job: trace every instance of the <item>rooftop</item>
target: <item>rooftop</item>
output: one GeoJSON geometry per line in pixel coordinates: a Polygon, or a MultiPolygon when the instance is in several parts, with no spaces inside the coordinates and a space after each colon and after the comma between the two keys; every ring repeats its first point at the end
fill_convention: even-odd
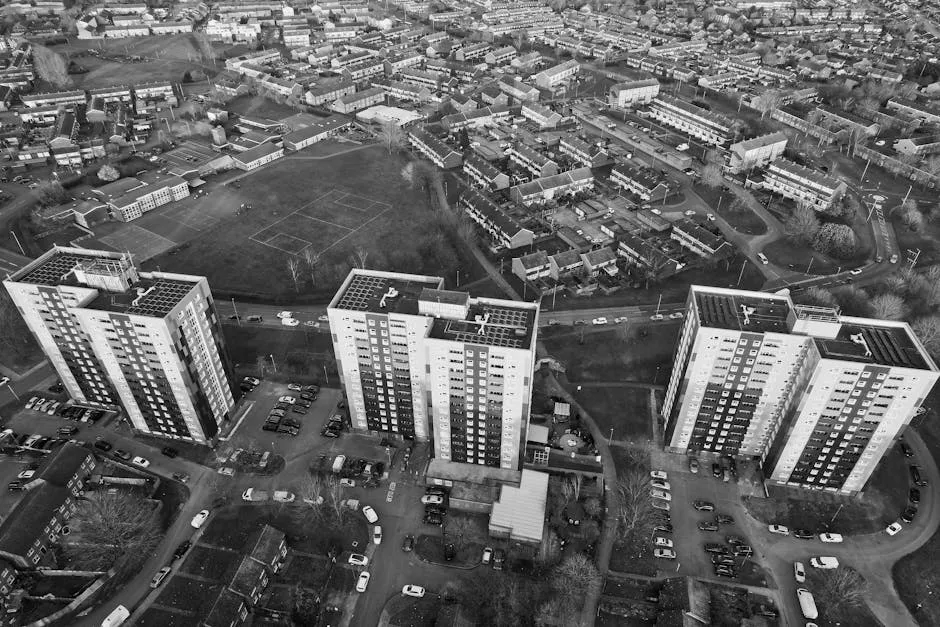
{"type": "Polygon", "coordinates": [[[134,290],[119,292],[100,291],[97,297],[85,306],[86,308],[132,315],[138,315],[154,317],[162,317],[170,313],[186,295],[190,293],[195,285],[195,281],[190,281],[160,277],[145,278],[141,276],[140,280],[134,284],[134,290]]]}
{"type": "Polygon", "coordinates": [[[378,272],[374,273],[354,270],[346,284],[335,297],[331,307],[336,309],[382,313],[394,313],[418,315],[418,300],[425,289],[440,289],[443,284],[443,279],[436,277],[383,273],[378,272]]]}
{"type": "Polygon", "coordinates": [[[753,292],[745,292],[729,290],[715,291],[710,290],[706,291],[695,289],[693,292],[699,319],[703,327],[709,327],[763,333],[769,332],[782,333],[789,333],[788,315],[790,311],[790,304],[788,298],[753,292]]]}
{"type": "Polygon", "coordinates": [[[816,344],[823,358],[839,359],[887,366],[933,370],[932,365],[924,357],[923,352],[906,327],[902,325],[879,325],[867,320],[842,317],[841,329],[835,339],[815,338],[816,344]]]}
{"type": "Polygon", "coordinates": [[[529,349],[535,328],[536,309],[509,301],[470,299],[466,318],[462,320],[435,318],[428,337],[471,344],[520,349],[529,349]]]}

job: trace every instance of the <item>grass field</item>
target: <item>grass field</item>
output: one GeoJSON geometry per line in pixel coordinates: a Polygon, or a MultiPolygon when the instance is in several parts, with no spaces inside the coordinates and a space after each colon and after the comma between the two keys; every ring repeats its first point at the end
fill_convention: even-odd
{"type": "Polygon", "coordinates": [[[253,208],[220,219],[194,236],[189,246],[156,256],[146,266],[166,270],[206,275],[214,290],[267,297],[292,297],[313,292],[331,294],[352,265],[354,252],[366,261],[365,267],[454,277],[459,268],[462,281],[473,281],[484,274],[453,234],[427,206],[425,195],[415,190],[408,179],[408,159],[403,156],[390,156],[379,146],[319,160],[305,159],[303,153],[294,158],[287,158],[241,179],[236,193],[232,184],[213,192],[206,200],[218,194],[230,194],[253,208]],[[293,281],[288,265],[306,252],[320,255],[315,264],[315,280],[310,279],[309,265],[303,262],[299,284],[293,281]]]}
{"type": "Polygon", "coordinates": [[[243,95],[235,98],[225,103],[225,108],[229,111],[241,115],[246,115],[277,119],[298,113],[297,111],[288,106],[280,104],[262,96],[243,95]]]}
{"type": "Polygon", "coordinates": [[[595,332],[585,332],[583,345],[579,341],[580,333],[569,330],[556,331],[552,326],[540,332],[540,339],[549,354],[563,363],[567,367],[566,377],[571,383],[590,382],[628,381],[665,383],[669,375],[679,328],[678,324],[629,326],[625,337],[620,329],[595,332]]]}
{"type": "MultiPolygon", "coordinates": [[[[246,376],[258,376],[257,358],[272,356],[277,367],[277,374],[290,375],[303,380],[321,384],[327,383],[338,384],[338,376],[330,335],[312,332],[308,333],[270,328],[225,325],[223,329],[230,356],[238,374],[246,376]]],[[[266,365],[266,373],[270,364],[266,365]]]]}
{"type": "MultiPolygon", "coordinates": [[[[87,69],[88,73],[71,75],[74,87],[89,89],[121,84],[131,85],[162,80],[181,82],[186,71],[201,67],[200,55],[191,33],[116,40],[72,40],[69,44],[52,46],[51,49],[87,69]],[[89,49],[98,49],[101,55],[86,54],[89,49]],[[131,61],[127,57],[140,57],[140,61],[131,61]]],[[[212,65],[201,68],[211,74],[217,71],[212,65]]]]}
{"type": "Polygon", "coordinates": [[[608,436],[613,428],[613,439],[618,440],[643,441],[652,438],[652,424],[650,418],[650,401],[648,388],[616,387],[597,387],[589,385],[582,386],[582,391],[576,394],[577,401],[591,416],[603,435],[608,436]]]}

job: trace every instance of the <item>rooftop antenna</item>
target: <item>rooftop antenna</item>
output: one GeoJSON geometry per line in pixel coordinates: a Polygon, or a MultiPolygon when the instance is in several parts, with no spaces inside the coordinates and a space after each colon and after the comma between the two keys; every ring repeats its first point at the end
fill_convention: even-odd
{"type": "Polygon", "coordinates": [[[744,317],[744,324],[749,326],[750,320],[750,315],[756,312],[756,308],[752,307],[742,304],[741,306],[741,310],[744,317]]]}
{"type": "Polygon", "coordinates": [[[862,332],[856,334],[850,335],[850,339],[855,343],[859,344],[865,348],[865,357],[871,357],[872,353],[862,332]]]}
{"type": "Polygon", "coordinates": [[[386,298],[394,298],[398,296],[398,292],[393,286],[389,286],[388,290],[382,297],[379,304],[379,308],[386,308],[386,298]]]}

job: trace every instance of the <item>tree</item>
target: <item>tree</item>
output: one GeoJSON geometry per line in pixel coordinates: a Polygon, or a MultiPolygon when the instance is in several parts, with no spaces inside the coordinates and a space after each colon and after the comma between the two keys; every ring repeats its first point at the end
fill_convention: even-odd
{"type": "Polygon", "coordinates": [[[648,535],[647,528],[651,526],[654,510],[649,490],[649,483],[647,474],[639,467],[630,467],[619,476],[616,486],[619,498],[619,505],[617,515],[617,543],[622,546],[630,545],[646,539],[648,535]]]}
{"type": "Polygon", "coordinates": [[[872,317],[883,320],[900,320],[904,318],[907,309],[903,298],[893,293],[884,293],[873,297],[870,302],[872,317]]]}
{"type": "Polygon", "coordinates": [[[122,569],[133,570],[145,561],[159,542],[162,535],[154,502],[129,492],[109,493],[105,491],[95,491],[80,499],[76,510],[69,522],[71,533],[62,540],[63,550],[83,569],[104,571],[114,566],[122,569]]]}
{"type": "Polygon", "coordinates": [[[37,191],[37,196],[39,204],[44,207],[54,206],[65,202],[68,196],[63,186],[57,181],[48,181],[41,184],[37,191]]]}
{"type": "Polygon", "coordinates": [[[824,307],[836,308],[838,304],[833,294],[823,288],[812,286],[795,294],[793,299],[801,304],[824,307]]]}
{"type": "Polygon", "coordinates": [[[833,294],[837,300],[841,309],[846,315],[855,316],[868,317],[870,313],[869,306],[870,296],[866,291],[853,285],[847,285],[833,291],[833,294]]]}
{"type": "Polygon", "coordinates": [[[918,231],[923,225],[925,220],[923,214],[915,207],[907,207],[902,210],[901,219],[902,223],[912,231],[918,231]]]}
{"type": "Polygon", "coordinates": [[[473,524],[470,519],[463,517],[456,517],[448,520],[445,534],[448,539],[452,539],[458,551],[468,546],[470,542],[470,535],[473,530],[473,524]]]}
{"type": "Polygon", "coordinates": [[[405,134],[401,126],[393,120],[383,122],[378,133],[378,137],[385,146],[390,156],[394,152],[398,152],[405,146],[405,134]]]}
{"type": "Polygon", "coordinates": [[[915,334],[927,350],[935,360],[940,359],[940,316],[934,315],[920,318],[919,318],[912,323],[912,328],[915,334]]]}
{"type": "Polygon", "coordinates": [[[197,32],[193,34],[200,53],[202,57],[206,62],[210,62],[215,66],[216,58],[216,54],[211,42],[206,34],[202,32],[197,32]]]}
{"type": "Polygon", "coordinates": [[[576,624],[578,614],[588,593],[601,584],[601,577],[595,565],[588,557],[580,552],[566,558],[552,570],[551,585],[559,600],[558,609],[560,613],[558,618],[565,618],[560,624],[565,625],[576,624]]]}
{"type": "Polygon", "coordinates": [[[97,173],[97,177],[101,180],[107,182],[112,182],[118,180],[121,176],[119,171],[111,165],[103,165],[97,173]]]}
{"type": "Polygon", "coordinates": [[[599,519],[603,513],[603,507],[600,500],[596,497],[589,497],[585,499],[583,506],[585,513],[592,518],[599,519]]]}
{"type": "Polygon", "coordinates": [[[761,95],[756,98],[754,103],[758,111],[760,111],[762,119],[767,117],[767,115],[771,113],[780,105],[783,100],[783,95],[781,91],[774,89],[766,89],[761,95]]]}
{"type": "Polygon", "coordinates": [[[71,79],[68,75],[68,67],[63,57],[44,46],[34,45],[32,50],[34,70],[39,78],[58,88],[66,87],[71,83],[71,79]]]}
{"type": "Polygon", "coordinates": [[[805,245],[814,241],[820,228],[819,221],[814,210],[810,207],[804,204],[799,204],[785,221],[784,228],[787,238],[792,242],[801,245],[805,245]]]}
{"type": "Polygon", "coordinates": [[[815,571],[812,577],[815,581],[813,586],[819,605],[823,610],[825,616],[830,620],[843,618],[854,608],[864,605],[868,590],[867,582],[858,572],[850,567],[843,567],[836,569],[815,571]]]}
{"type": "Polygon", "coordinates": [[[256,358],[256,366],[259,372],[258,377],[263,378],[265,369],[267,365],[267,357],[264,355],[258,355],[256,358]]]}
{"type": "Polygon", "coordinates": [[[286,260],[287,267],[293,281],[295,288],[295,292],[299,292],[299,284],[301,273],[301,269],[300,260],[291,254],[286,260]]]}
{"type": "Polygon", "coordinates": [[[828,223],[819,228],[813,242],[813,246],[815,250],[839,259],[848,259],[855,255],[858,244],[856,235],[850,226],[844,224],[828,223]]]}
{"type": "Polygon", "coordinates": [[[713,163],[709,163],[702,168],[701,175],[701,181],[703,185],[712,188],[721,188],[725,183],[721,168],[718,164],[713,163]]]}

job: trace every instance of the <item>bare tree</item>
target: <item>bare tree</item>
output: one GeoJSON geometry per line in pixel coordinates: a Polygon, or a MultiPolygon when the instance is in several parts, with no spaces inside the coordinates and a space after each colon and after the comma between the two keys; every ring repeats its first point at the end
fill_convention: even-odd
{"type": "Polygon", "coordinates": [[[823,288],[812,286],[793,295],[793,299],[801,304],[835,308],[838,304],[834,296],[828,291],[823,288]]]}
{"type": "Polygon", "coordinates": [[[295,292],[299,292],[299,282],[301,274],[300,260],[292,255],[287,258],[287,266],[293,281],[295,288],[295,292]]]}
{"type": "Polygon", "coordinates": [[[912,327],[915,334],[920,340],[928,352],[936,359],[940,359],[940,317],[933,315],[934,316],[923,317],[916,320],[912,323],[912,327]]]}
{"type": "Polygon", "coordinates": [[[68,75],[68,70],[67,65],[63,57],[44,46],[34,45],[32,49],[33,61],[34,69],[39,78],[49,83],[58,88],[62,88],[72,83],[71,79],[68,75]]]}
{"type": "Polygon", "coordinates": [[[200,53],[206,62],[211,62],[214,66],[216,62],[216,54],[211,42],[206,34],[201,32],[197,32],[193,34],[200,53]]]}
{"type": "Polygon", "coordinates": [[[383,122],[377,135],[380,140],[387,150],[389,155],[395,152],[399,152],[405,146],[405,134],[401,126],[391,119],[390,121],[383,122]]]}
{"type": "Polygon", "coordinates": [[[158,543],[162,535],[154,502],[129,492],[110,493],[102,491],[96,491],[79,500],[77,509],[69,522],[71,533],[62,540],[63,549],[81,568],[89,570],[106,570],[114,566],[132,569],[144,561],[158,543]]]}
{"type": "Polygon", "coordinates": [[[813,573],[814,584],[813,589],[825,614],[830,620],[841,617],[845,617],[852,609],[864,605],[868,590],[868,584],[859,572],[849,567],[843,567],[838,569],[828,570],[820,570],[813,573]]]}
{"type": "Polygon", "coordinates": [[[259,378],[263,378],[265,369],[267,365],[267,357],[264,355],[258,355],[256,358],[256,366],[258,369],[259,374],[258,375],[259,378]]]}
{"type": "Polygon", "coordinates": [[[332,513],[338,523],[342,523],[348,511],[344,504],[344,489],[339,480],[335,475],[329,475],[322,483],[322,495],[324,499],[324,503],[332,513]]]}
{"type": "Polygon", "coordinates": [[[369,254],[369,250],[359,245],[351,254],[352,264],[359,269],[365,269],[369,254]]]}
{"type": "Polygon", "coordinates": [[[470,541],[470,536],[473,530],[473,524],[468,518],[461,516],[449,520],[446,526],[446,537],[453,540],[455,545],[458,550],[462,549],[469,545],[470,541]]]}
{"type": "Polygon", "coordinates": [[[903,298],[893,293],[885,293],[873,297],[870,301],[870,306],[873,317],[878,319],[887,320],[900,320],[905,316],[906,308],[903,298]]]}
{"type": "Polygon", "coordinates": [[[765,118],[779,106],[783,99],[783,94],[779,90],[773,89],[768,89],[755,99],[756,108],[761,112],[761,117],[765,118]]]}
{"type": "Polygon", "coordinates": [[[646,529],[651,526],[654,511],[649,489],[649,480],[647,475],[640,467],[630,467],[619,476],[616,487],[619,496],[618,521],[618,543],[622,545],[629,545],[639,539],[645,539],[648,534],[646,529]]]}
{"type": "Polygon", "coordinates": [[[303,250],[303,255],[309,275],[312,287],[316,287],[317,281],[318,269],[321,258],[320,254],[312,251],[309,247],[303,250]]]}
{"type": "Polygon", "coordinates": [[[577,624],[576,618],[583,604],[588,592],[600,585],[601,577],[595,565],[588,557],[581,553],[577,553],[565,559],[553,569],[551,582],[560,602],[557,608],[559,612],[559,618],[564,617],[563,625],[577,624]]]}
{"type": "Polygon", "coordinates": [[[712,188],[721,188],[725,183],[722,173],[721,167],[715,163],[709,163],[702,168],[701,175],[701,181],[703,185],[712,188]]]}
{"type": "Polygon", "coordinates": [[[795,208],[793,212],[785,221],[784,226],[787,238],[796,243],[805,245],[811,243],[814,239],[819,230],[820,226],[819,221],[814,210],[810,207],[801,203],[795,208]]]}

